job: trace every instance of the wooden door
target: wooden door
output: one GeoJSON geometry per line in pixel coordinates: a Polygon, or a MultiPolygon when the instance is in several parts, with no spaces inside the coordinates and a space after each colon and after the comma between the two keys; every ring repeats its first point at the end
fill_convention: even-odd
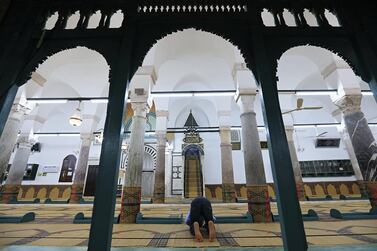
{"type": "Polygon", "coordinates": [[[96,178],[99,170],[99,166],[97,165],[89,165],[86,180],[84,194],[84,196],[94,196],[95,192],[96,184],[96,178]]]}

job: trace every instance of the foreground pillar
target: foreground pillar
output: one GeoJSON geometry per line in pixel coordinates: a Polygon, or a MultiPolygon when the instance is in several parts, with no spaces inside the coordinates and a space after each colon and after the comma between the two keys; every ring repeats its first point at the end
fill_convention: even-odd
{"type": "Polygon", "coordinates": [[[221,159],[222,181],[222,190],[223,202],[229,203],[236,202],[236,194],[234,181],[233,166],[232,153],[231,134],[231,130],[229,126],[220,127],[220,137],[221,145],[220,143],[221,153],[221,159]]]}
{"type": "Polygon", "coordinates": [[[88,133],[90,134],[81,134],[81,144],[79,156],[74,176],[73,183],[71,187],[71,195],[69,201],[69,203],[76,204],[81,202],[83,198],[83,194],[85,181],[86,171],[87,173],[89,154],[93,136],[93,134],[88,133]]]}
{"type": "Polygon", "coordinates": [[[164,203],[165,201],[165,159],[166,137],[166,132],[160,131],[156,133],[157,143],[157,159],[156,163],[155,180],[154,186],[153,203],[164,203]]]}
{"type": "Polygon", "coordinates": [[[26,109],[18,104],[14,104],[12,108],[11,112],[8,118],[3,131],[0,138],[0,179],[8,167],[9,162],[12,152],[13,148],[17,141],[17,136],[20,129],[26,113],[26,109]]]}
{"type": "Polygon", "coordinates": [[[31,148],[34,142],[30,141],[28,135],[21,135],[17,143],[17,148],[11,168],[8,176],[4,186],[1,188],[0,197],[1,202],[8,203],[12,201],[16,201],[21,185],[31,152],[31,148]]]}
{"type": "Polygon", "coordinates": [[[285,130],[287,138],[288,145],[291,158],[293,171],[296,185],[296,190],[297,196],[300,201],[305,201],[306,199],[303,181],[302,176],[302,174],[296,151],[296,149],[293,138],[294,128],[293,126],[285,126],[285,130]]]}
{"type": "Polygon", "coordinates": [[[335,98],[334,103],[338,106],[342,113],[342,122],[347,130],[363,177],[365,183],[361,185],[361,190],[366,189],[368,192],[369,199],[372,207],[377,207],[377,145],[364,115],[360,108],[362,96],[361,94],[345,95],[335,98]]]}
{"type": "Polygon", "coordinates": [[[248,209],[252,216],[255,222],[272,222],[272,217],[270,205],[270,199],[268,191],[268,186],[266,182],[263,160],[256,118],[256,114],[254,110],[254,104],[256,92],[253,94],[244,95],[240,94],[238,101],[241,108],[241,116],[240,114],[242,130],[242,142],[244,157],[246,180],[248,203],[248,209]]]}
{"type": "Polygon", "coordinates": [[[276,62],[276,58],[267,56],[267,48],[265,48],[265,41],[263,35],[257,32],[253,36],[253,56],[256,62],[255,73],[261,89],[262,107],[267,134],[267,139],[273,177],[276,190],[278,210],[280,218],[280,224],[284,248],[283,250],[306,251],[308,247],[299,202],[296,195],[293,191],[296,189],[289,149],[286,136],[280,108],[276,79],[276,70],[273,66],[272,62],[276,62]]]}

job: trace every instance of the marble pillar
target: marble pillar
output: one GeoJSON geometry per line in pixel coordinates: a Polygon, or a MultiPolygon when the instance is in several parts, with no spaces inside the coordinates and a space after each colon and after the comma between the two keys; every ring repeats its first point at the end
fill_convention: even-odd
{"type": "Polygon", "coordinates": [[[0,201],[4,203],[8,203],[12,201],[16,201],[21,185],[23,179],[30,155],[31,151],[31,147],[33,146],[33,142],[29,139],[29,135],[20,135],[20,136],[16,145],[16,151],[11,168],[10,169],[8,176],[4,185],[1,189],[0,196],[0,201]]]}
{"type": "Polygon", "coordinates": [[[155,179],[154,188],[153,199],[153,203],[164,203],[165,201],[165,159],[166,137],[166,132],[162,131],[158,131],[160,132],[156,132],[157,144],[156,149],[157,147],[157,157],[156,164],[155,179]]]}
{"type": "Polygon", "coordinates": [[[19,132],[26,112],[24,108],[16,104],[14,104],[8,119],[6,123],[2,134],[0,138],[0,180],[7,168],[13,149],[17,141],[18,132],[19,132]]]}
{"type": "Polygon", "coordinates": [[[223,202],[231,203],[232,202],[236,202],[236,194],[234,180],[233,167],[232,152],[231,135],[231,131],[230,127],[220,127],[220,138],[221,142],[220,146],[221,150],[221,159],[222,181],[222,190],[223,202]]]}
{"type": "Polygon", "coordinates": [[[120,219],[120,223],[135,223],[137,214],[140,212],[141,196],[141,183],[143,166],[144,150],[144,142],[146,119],[146,115],[148,110],[148,106],[146,102],[133,102],[132,106],[134,113],[132,121],[129,149],[128,166],[125,175],[124,184],[122,192],[120,219]]]}
{"type": "Polygon", "coordinates": [[[79,156],[76,167],[74,175],[73,183],[71,187],[71,193],[69,201],[69,203],[76,204],[82,202],[85,180],[86,174],[88,166],[88,162],[90,149],[92,141],[93,136],[92,132],[87,134],[81,134],[81,144],[79,156]]]}
{"type": "Polygon", "coordinates": [[[292,165],[296,186],[296,190],[297,196],[300,201],[305,201],[306,197],[303,182],[301,170],[299,161],[298,160],[296,149],[294,142],[293,134],[294,132],[294,127],[292,126],[285,126],[285,130],[290,154],[292,165]]]}
{"type": "MultiPolygon", "coordinates": [[[[372,207],[377,207],[377,144],[370,129],[367,121],[360,107],[362,96],[361,94],[357,95],[344,95],[335,100],[334,103],[338,106],[342,113],[342,122],[345,126],[350,138],[365,184],[364,184],[365,188],[368,192],[369,197],[372,207]]],[[[361,190],[365,189],[362,186],[361,190]]]]}
{"type": "Polygon", "coordinates": [[[368,193],[366,189],[365,183],[360,168],[358,161],[356,157],[354,149],[348,133],[347,129],[344,124],[344,120],[343,119],[341,128],[339,131],[346,148],[347,152],[348,152],[353,169],[356,180],[360,188],[360,193],[362,197],[368,198],[368,193]]]}
{"type": "Polygon", "coordinates": [[[248,201],[248,210],[252,215],[255,222],[270,222],[272,219],[270,204],[270,199],[268,191],[268,186],[266,182],[264,166],[256,118],[256,114],[254,110],[255,93],[254,95],[240,95],[238,100],[241,110],[241,115],[240,115],[242,130],[242,144],[244,159],[246,182],[248,201]]]}

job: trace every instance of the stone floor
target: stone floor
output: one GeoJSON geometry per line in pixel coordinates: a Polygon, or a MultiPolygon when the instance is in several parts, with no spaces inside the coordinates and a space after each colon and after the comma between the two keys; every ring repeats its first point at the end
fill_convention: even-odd
{"type": "MultiPolygon", "coordinates": [[[[212,250],[225,250],[231,248],[246,248],[250,250],[281,250],[282,241],[280,237],[280,227],[278,223],[260,224],[217,224],[217,240],[213,242],[205,241],[201,243],[195,242],[184,224],[170,225],[150,225],[132,224],[122,225],[118,224],[114,225],[112,246],[121,248],[114,251],[129,250],[122,247],[174,248],[200,248],[191,250],[203,250],[207,248],[218,248],[212,250]],[[274,249],[250,249],[257,247],[270,247],[274,249]]],[[[34,222],[18,224],[0,224],[0,246],[6,246],[0,251],[39,250],[86,250],[81,248],[65,249],[53,249],[52,247],[78,247],[87,246],[90,224],[72,224],[73,217],[78,212],[84,212],[85,216],[91,216],[92,205],[44,205],[0,205],[0,215],[20,215],[31,210],[37,214],[34,222]],[[48,249],[42,249],[41,246],[48,246],[48,249]]],[[[312,222],[305,222],[305,228],[308,242],[312,250],[341,250],[333,248],[339,245],[342,251],[349,250],[344,248],[352,246],[352,250],[377,250],[377,220],[357,220],[347,221],[337,220],[329,217],[330,208],[336,208],[344,212],[367,212],[370,207],[368,201],[325,201],[321,202],[305,202],[300,204],[303,212],[313,208],[320,214],[320,221],[312,222]]],[[[146,204],[141,206],[143,214],[147,216],[164,216],[174,214],[186,214],[189,208],[189,204],[170,204],[160,205],[146,204]]],[[[214,215],[239,215],[247,212],[247,204],[213,204],[214,215]]],[[[272,203],[272,212],[277,213],[276,204],[272,203]]],[[[116,215],[119,213],[119,207],[117,207],[116,215]]]]}

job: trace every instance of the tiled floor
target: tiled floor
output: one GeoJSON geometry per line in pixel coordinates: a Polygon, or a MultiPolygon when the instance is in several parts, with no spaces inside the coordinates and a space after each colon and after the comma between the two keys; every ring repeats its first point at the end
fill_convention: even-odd
{"type": "MultiPolygon", "coordinates": [[[[231,248],[242,248],[269,247],[274,249],[248,249],[252,250],[281,250],[282,241],[280,237],[280,227],[278,223],[260,224],[217,224],[217,240],[213,242],[206,240],[201,243],[195,242],[188,231],[188,227],[183,224],[167,225],[115,224],[113,232],[112,247],[185,248],[195,248],[189,250],[203,250],[207,248],[224,248],[210,250],[225,250],[231,248]]],[[[34,222],[19,224],[0,224],[0,246],[12,246],[1,249],[1,251],[38,250],[57,250],[61,251],[70,250],[86,250],[81,248],[59,249],[52,249],[52,246],[69,247],[87,246],[90,224],[72,224],[73,216],[78,212],[84,212],[85,216],[91,216],[92,205],[0,205],[0,215],[20,215],[28,211],[36,212],[36,218],[34,222]],[[48,246],[48,249],[43,249],[42,246],[48,246]]],[[[316,210],[320,216],[320,221],[314,222],[305,222],[305,227],[308,243],[312,250],[339,250],[346,251],[345,247],[353,245],[365,249],[357,249],[353,246],[352,251],[367,250],[377,250],[377,220],[363,220],[343,221],[334,219],[329,217],[330,208],[336,208],[344,212],[367,212],[370,206],[367,201],[326,201],[322,202],[306,202],[301,205],[303,213],[311,208],[316,210]],[[324,245],[328,249],[317,249],[324,245]],[[338,244],[341,249],[334,249],[338,244]]],[[[186,204],[158,205],[147,204],[142,206],[143,214],[149,216],[158,216],[183,213],[185,216],[190,206],[186,204]]],[[[239,215],[245,213],[247,209],[247,204],[213,204],[214,215],[239,215]]],[[[276,213],[276,204],[272,204],[272,210],[276,213]]],[[[113,249],[119,251],[129,249],[113,249]]]]}

